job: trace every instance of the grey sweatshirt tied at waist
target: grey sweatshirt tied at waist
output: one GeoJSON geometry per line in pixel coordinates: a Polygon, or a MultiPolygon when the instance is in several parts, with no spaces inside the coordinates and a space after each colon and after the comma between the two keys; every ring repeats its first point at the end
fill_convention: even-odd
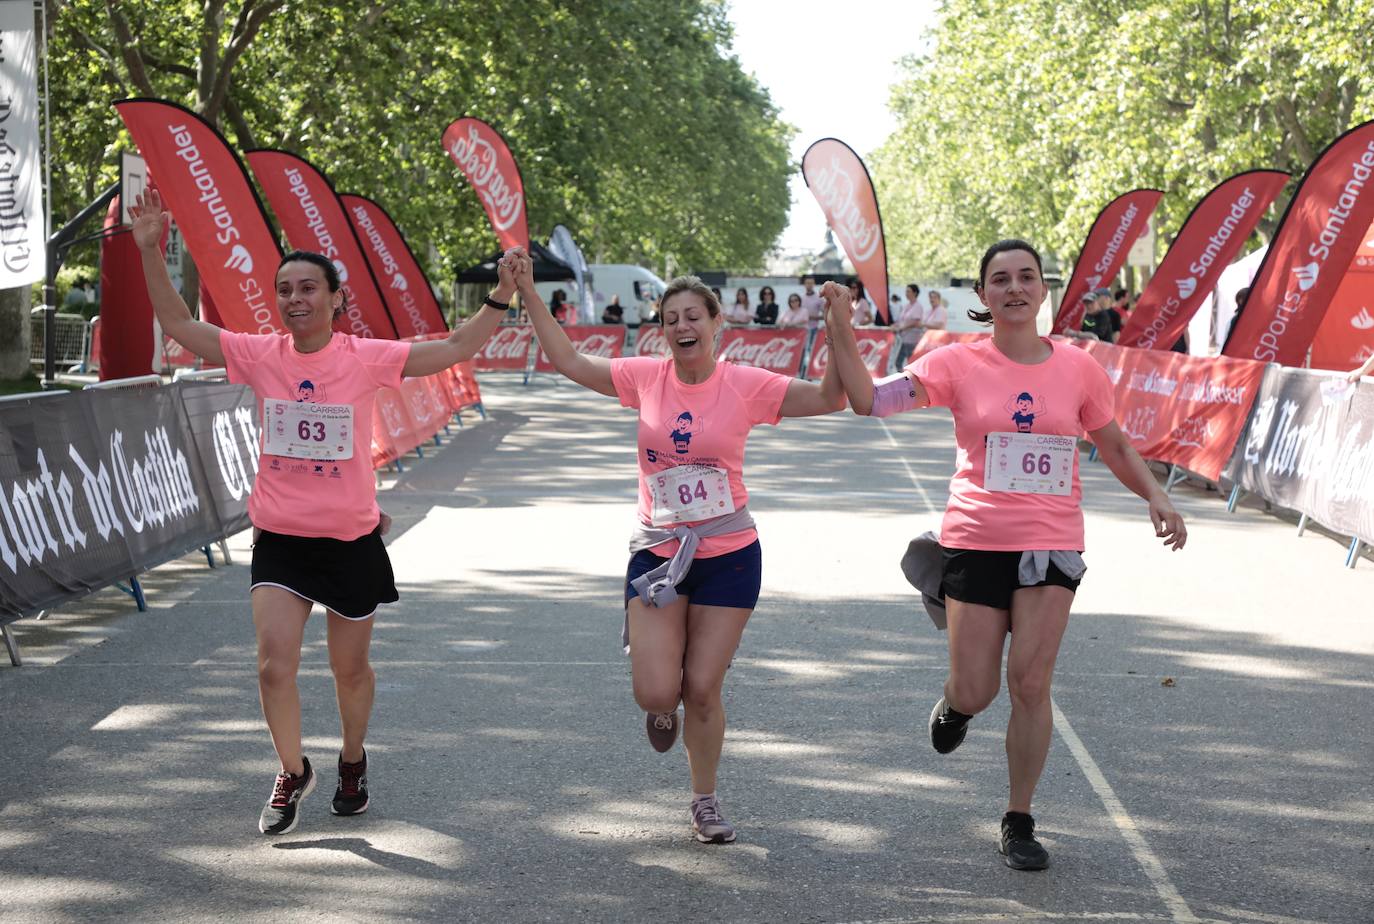
{"type": "Polygon", "coordinates": [[[746,505],[729,514],[719,516],[690,527],[683,525],[670,528],[639,524],[630,539],[629,550],[632,555],[674,539],[680,542],[678,550],[668,561],[631,581],[631,586],[647,605],[657,607],[670,604],[679,598],[674,586],[682,581],[690,567],[696,550],[701,539],[732,533],[755,528],[755,523],[746,505]]]}

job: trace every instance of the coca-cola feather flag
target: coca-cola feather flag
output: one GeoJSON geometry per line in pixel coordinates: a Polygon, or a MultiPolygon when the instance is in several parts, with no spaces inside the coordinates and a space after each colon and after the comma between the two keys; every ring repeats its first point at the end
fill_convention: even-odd
{"type": "Polygon", "coordinates": [[[1182,225],[1171,246],[1140,297],[1117,341],[1119,346],[1168,350],[1182,336],[1191,318],[1212,291],[1220,274],[1228,265],[1289,178],[1285,171],[1255,170],[1238,174],[1217,185],[1197,204],[1182,225]]]}
{"type": "Polygon", "coordinates": [[[199,268],[203,287],[211,293],[225,328],[238,332],[267,333],[282,330],[275,303],[275,275],[281,252],[262,206],[244,168],[218,131],[201,117],[175,103],[153,99],[127,99],[114,104],[149,167],[150,176],[181,231],[185,246],[199,268]]]}
{"type": "Polygon", "coordinates": [[[503,248],[519,246],[528,250],[530,246],[523,183],[518,166],[503,137],[487,123],[477,118],[465,117],[452,122],[442,135],[445,149],[478,193],[490,222],[503,248]]]}
{"type": "Polygon", "coordinates": [[[812,144],[804,154],[802,162],[803,177],[824,212],[829,226],[835,233],[854,267],[870,301],[884,320],[888,320],[888,277],[883,228],[876,195],[870,176],[861,158],[845,143],[833,138],[824,138],[812,144]]]}
{"type": "Polygon", "coordinates": [[[343,206],[328,179],[304,159],[289,152],[271,149],[258,149],[247,152],[246,156],[293,247],[322,254],[334,262],[346,297],[347,312],[335,322],[335,329],[362,337],[397,340],[397,332],[343,206]]]}
{"type": "Polygon", "coordinates": [[[1059,335],[1080,328],[1085,311],[1081,296],[1101,287],[1107,287],[1124,262],[1131,246],[1149,227],[1149,219],[1164,194],[1158,189],[1134,189],[1117,197],[1101,210],[1088,234],[1064,293],[1053,329],[1059,335]]]}
{"type": "Polygon", "coordinates": [[[343,193],[340,198],[357,233],[397,328],[403,338],[446,331],[447,326],[435,294],[418,260],[389,215],[377,202],[359,195],[343,193]]]}
{"type": "Polygon", "coordinates": [[[1252,283],[1246,303],[1231,332],[1225,355],[1295,366],[1302,365],[1333,296],[1352,263],[1374,216],[1374,120],[1358,125],[1335,140],[1319,155],[1298,186],[1252,283]]]}

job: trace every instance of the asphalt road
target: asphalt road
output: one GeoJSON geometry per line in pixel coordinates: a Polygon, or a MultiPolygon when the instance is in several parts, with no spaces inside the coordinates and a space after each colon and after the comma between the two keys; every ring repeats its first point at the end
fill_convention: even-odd
{"type": "Polygon", "coordinates": [[[372,809],[360,818],[333,818],[328,809],[338,729],[320,616],[311,621],[301,677],[308,753],[325,772],[293,835],[265,839],[255,827],[276,766],[257,704],[245,534],[230,540],[235,564],[210,570],[197,554],[146,574],[147,614],[114,589],[15,627],[27,664],[0,668],[0,920],[559,921],[979,922],[984,921],[1374,921],[1374,721],[1374,561],[1345,570],[1340,542],[1249,506],[1229,515],[1218,495],[1185,485],[1174,491],[1192,533],[1182,553],[1159,548],[1140,503],[1099,464],[1084,464],[1089,567],[1055,674],[1056,734],[1034,809],[1054,866],[1039,875],[1008,871],[994,850],[1005,799],[1005,691],[953,756],[931,751],[924,723],[945,675],[945,646],[896,568],[907,539],[937,521],[953,459],[952,426],[943,412],[912,413],[884,422],[842,414],[755,430],[746,472],[764,549],[764,593],[726,683],[729,725],[719,786],[724,809],[741,833],[736,845],[708,848],[690,838],[685,752],[650,750],[618,647],[619,596],[634,501],[633,412],[561,381],[483,377],[489,416],[386,480],[383,504],[397,518],[390,545],[403,602],[379,615],[373,660],[380,679],[369,744],[372,809]]]}

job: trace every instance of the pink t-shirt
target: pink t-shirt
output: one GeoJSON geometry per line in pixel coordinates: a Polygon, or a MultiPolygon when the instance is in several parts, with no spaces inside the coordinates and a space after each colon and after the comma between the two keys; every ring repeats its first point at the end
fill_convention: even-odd
{"type": "MultiPolygon", "coordinates": [[[[229,380],[251,386],[260,402],[269,399],[352,406],[352,458],[339,460],[299,458],[260,451],[258,470],[248,506],[251,522],[261,529],[289,535],[354,540],[371,532],[379,522],[371,457],[372,419],[376,393],[382,387],[399,387],[411,343],[361,338],[335,331],[327,347],[311,354],[296,352],[289,334],[251,334],[222,331],[220,338],[229,380]]],[[[263,411],[264,445],[270,416],[263,411]]]]}
{"type": "Polygon", "coordinates": [[[1053,353],[1044,363],[1028,365],[1009,360],[989,339],[947,345],[918,358],[906,370],[922,383],[933,405],[950,407],[955,421],[956,470],[950,484],[950,495],[941,529],[941,544],[949,548],[1003,551],[1050,550],[1083,550],[1084,534],[1078,461],[1075,455],[1072,477],[1070,496],[988,491],[984,486],[985,437],[989,433],[1031,433],[1082,437],[1085,432],[1103,427],[1114,417],[1114,388],[1102,367],[1085,351],[1047,339],[1053,353]]]}
{"type": "MultiPolygon", "coordinates": [[[[782,403],[792,378],[766,370],[719,361],[709,379],[691,386],[678,380],[672,359],[637,357],[611,360],[612,378],[622,405],[639,409],[638,456],[640,476],[638,515],[643,524],[651,523],[652,507],[648,477],[678,465],[705,465],[726,470],[731,497],[737,510],[749,500],[742,477],[746,440],[753,425],[779,423],[782,403]]],[[[695,558],[714,557],[741,549],[756,541],[757,532],[752,529],[701,539],[695,558]]],[[[672,557],[680,543],[672,539],[650,550],[661,557],[672,557]]]]}

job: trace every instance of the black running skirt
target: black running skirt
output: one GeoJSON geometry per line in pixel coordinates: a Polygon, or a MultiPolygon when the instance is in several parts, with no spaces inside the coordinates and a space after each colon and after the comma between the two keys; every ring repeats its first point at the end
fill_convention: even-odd
{"type": "Polygon", "coordinates": [[[252,586],[279,586],[350,619],[366,619],[373,615],[379,604],[395,602],[399,599],[388,554],[381,537],[380,524],[371,533],[351,541],[320,537],[301,537],[262,531],[253,547],[251,574],[252,586]]]}

